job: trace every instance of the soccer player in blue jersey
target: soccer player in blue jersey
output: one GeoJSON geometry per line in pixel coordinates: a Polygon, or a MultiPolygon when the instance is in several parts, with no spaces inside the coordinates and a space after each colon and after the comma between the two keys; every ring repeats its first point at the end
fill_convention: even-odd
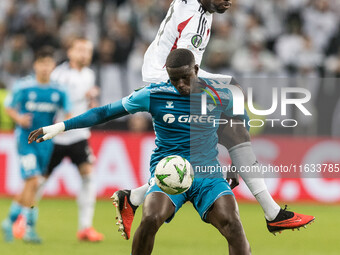
{"type": "MultiPolygon", "coordinates": [[[[229,254],[250,254],[250,247],[244,232],[239,216],[237,204],[229,185],[220,172],[211,173],[196,171],[195,178],[191,187],[187,192],[177,195],[169,195],[165,193],[154,183],[153,178],[156,165],[164,157],[175,154],[188,159],[195,169],[200,166],[205,167],[218,165],[217,156],[218,152],[216,148],[218,125],[214,126],[211,120],[219,117],[223,113],[228,116],[232,117],[232,95],[227,89],[219,90],[221,97],[221,105],[217,105],[210,113],[199,121],[185,121],[185,116],[195,116],[195,120],[200,119],[202,89],[209,85],[213,86],[211,79],[204,79],[197,77],[198,67],[195,63],[194,55],[188,49],[178,49],[171,52],[167,58],[166,65],[170,80],[157,84],[152,84],[137,91],[117,102],[101,107],[95,108],[83,114],[69,120],[35,130],[29,136],[29,143],[35,141],[39,143],[52,138],[61,132],[73,129],[87,127],[102,123],[125,115],[147,110],[152,115],[156,137],[155,143],[157,147],[151,157],[150,168],[151,175],[150,184],[144,203],[142,221],[135,234],[132,247],[132,255],[140,254],[145,255],[152,253],[155,236],[160,226],[165,222],[170,222],[174,215],[186,201],[191,201],[199,214],[202,220],[215,226],[227,240],[229,245],[229,254]],[[173,108],[167,108],[169,101],[172,101],[173,108]]],[[[234,117],[242,119],[248,119],[246,114],[234,117]]]]}
{"type": "Polygon", "coordinates": [[[17,235],[24,234],[23,240],[27,242],[40,243],[41,239],[37,234],[35,229],[38,213],[37,207],[35,207],[35,196],[39,183],[39,179],[46,169],[49,162],[53,147],[52,141],[48,141],[42,145],[32,144],[27,144],[27,138],[31,131],[43,126],[53,124],[55,115],[58,110],[62,108],[65,112],[69,112],[69,101],[66,93],[58,88],[59,85],[50,80],[50,75],[55,67],[55,61],[53,57],[53,48],[45,47],[37,52],[33,67],[36,75],[26,77],[18,81],[14,86],[12,93],[6,100],[6,110],[10,117],[15,121],[16,125],[15,135],[17,140],[17,147],[19,158],[21,174],[24,181],[24,186],[21,192],[12,203],[10,209],[8,216],[2,223],[2,230],[4,235],[5,241],[13,241],[13,235],[12,226],[20,214],[26,225],[24,228],[25,232],[17,235]]]}

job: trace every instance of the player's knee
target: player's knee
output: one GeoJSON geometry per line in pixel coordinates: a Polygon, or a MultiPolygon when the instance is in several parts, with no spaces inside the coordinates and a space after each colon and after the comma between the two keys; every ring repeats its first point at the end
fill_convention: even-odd
{"type": "Polygon", "coordinates": [[[33,176],[31,177],[26,180],[26,184],[29,188],[29,189],[34,191],[38,189],[40,182],[40,177],[38,176],[33,176]]]}
{"type": "Polygon", "coordinates": [[[81,164],[78,166],[79,171],[82,176],[90,175],[93,171],[93,165],[90,163],[86,162],[81,164]]]}
{"type": "Polygon", "coordinates": [[[230,236],[243,233],[243,228],[240,219],[239,214],[237,210],[232,210],[225,214],[221,220],[219,229],[222,234],[226,237],[230,237],[230,236]]]}
{"type": "Polygon", "coordinates": [[[148,232],[152,233],[156,233],[159,228],[164,222],[164,220],[162,216],[158,213],[153,213],[155,214],[151,214],[143,215],[143,217],[140,225],[143,228],[148,232]]]}

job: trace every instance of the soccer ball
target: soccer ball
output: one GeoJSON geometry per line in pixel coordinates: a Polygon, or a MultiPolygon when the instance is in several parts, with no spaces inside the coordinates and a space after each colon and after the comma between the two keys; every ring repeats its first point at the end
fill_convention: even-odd
{"type": "Polygon", "coordinates": [[[173,156],[168,156],[164,158],[157,164],[155,172],[155,180],[157,185],[166,193],[171,195],[180,194],[186,191],[191,187],[194,177],[193,170],[191,164],[185,158],[175,155],[171,155],[173,156]]]}

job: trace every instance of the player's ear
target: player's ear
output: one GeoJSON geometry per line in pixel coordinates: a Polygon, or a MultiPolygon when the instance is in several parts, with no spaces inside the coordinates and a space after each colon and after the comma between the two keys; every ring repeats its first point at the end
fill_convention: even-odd
{"type": "Polygon", "coordinates": [[[194,67],[195,69],[195,74],[197,75],[198,74],[199,66],[197,63],[194,67]]]}

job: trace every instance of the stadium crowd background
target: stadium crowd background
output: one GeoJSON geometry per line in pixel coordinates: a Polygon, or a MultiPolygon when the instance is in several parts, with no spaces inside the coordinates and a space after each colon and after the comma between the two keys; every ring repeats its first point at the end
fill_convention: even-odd
{"type": "MultiPolygon", "coordinates": [[[[309,106],[314,114],[311,118],[301,117],[296,111],[290,112],[288,117],[299,119],[299,127],[287,130],[280,128],[264,130],[268,133],[287,133],[314,135],[329,135],[340,136],[340,84],[337,78],[340,78],[340,2],[336,0],[233,0],[233,8],[223,15],[215,15],[210,42],[204,58],[202,67],[206,70],[215,73],[231,74],[245,87],[253,86],[255,93],[255,98],[260,105],[271,103],[268,92],[272,87],[283,86],[296,86],[305,87],[312,92],[312,99],[309,106]]],[[[144,52],[155,36],[162,20],[165,16],[172,0],[1,0],[0,6],[0,102],[2,102],[16,79],[30,73],[35,50],[44,45],[53,46],[56,50],[56,57],[59,63],[66,59],[66,48],[74,37],[86,37],[94,43],[95,48],[92,66],[97,76],[97,83],[101,90],[100,103],[104,105],[129,94],[133,90],[143,85],[141,73],[144,52]]],[[[106,125],[105,128],[130,129],[134,131],[143,131],[151,128],[150,121],[143,115],[138,115],[132,118],[106,125]]],[[[2,104],[0,103],[0,128],[4,130],[12,129],[13,125],[5,115],[2,104]]]]}

